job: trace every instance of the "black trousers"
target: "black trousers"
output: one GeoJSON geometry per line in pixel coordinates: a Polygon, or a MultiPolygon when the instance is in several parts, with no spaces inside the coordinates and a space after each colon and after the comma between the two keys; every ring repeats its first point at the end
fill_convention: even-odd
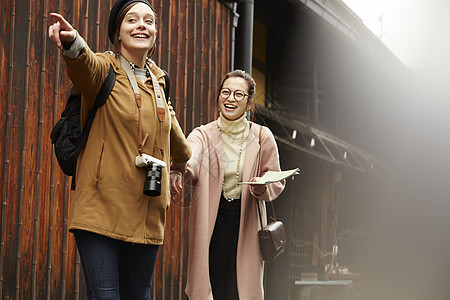
{"type": "Polygon", "coordinates": [[[239,230],[241,206],[241,200],[237,199],[229,203],[222,194],[219,206],[218,213],[210,245],[209,254],[209,265],[210,279],[214,300],[239,300],[237,287],[236,264],[237,246],[239,234],[239,230]]]}

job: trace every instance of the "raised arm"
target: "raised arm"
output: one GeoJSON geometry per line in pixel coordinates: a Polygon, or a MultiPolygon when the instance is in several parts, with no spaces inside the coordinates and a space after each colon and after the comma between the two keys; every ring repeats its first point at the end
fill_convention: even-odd
{"type": "MultiPolygon", "coordinates": [[[[182,178],[182,174],[187,174],[192,180],[196,181],[198,178],[201,166],[203,158],[207,158],[205,151],[206,147],[205,146],[205,131],[198,128],[195,128],[189,135],[187,139],[190,146],[191,152],[191,156],[189,160],[185,166],[180,167],[180,165],[172,162],[171,171],[171,182],[170,186],[172,194],[178,194],[181,188],[182,178]]],[[[203,162],[208,166],[208,162],[203,162]]]]}

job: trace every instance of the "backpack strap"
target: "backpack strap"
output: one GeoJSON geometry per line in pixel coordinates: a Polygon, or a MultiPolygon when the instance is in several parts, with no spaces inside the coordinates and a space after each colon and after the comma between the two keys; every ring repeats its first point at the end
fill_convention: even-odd
{"type": "MultiPolygon", "coordinates": [[[[89,110],[86,122],[85,122],[80,139],[79,148],[80,151],[85,147],[94,118],[97,111],[100,107],[106,103],[106,101],[110,94],[115,84],[116,78],[116,74],[113,68],[111,64],[109,69],[108,74],[101,86],[95,100],[93,107],[89,110]]],[[[74,174],[72,178],[71,190],[75,190],[76,184],[76,174],[74,174]]]]}
{"type": "Polygon", "coordinates": [[[92,124],[96,113],[99,108],[104,105],[112,90],[115,84],[116,78],[116,74],[113,69],[112,65],[111,65],[107,76],[99,90],[94,103],[94,106],[89,110],[87,119],[83,128],[80,143],[80,150],[83,149],[86,144],[92,124]]]}

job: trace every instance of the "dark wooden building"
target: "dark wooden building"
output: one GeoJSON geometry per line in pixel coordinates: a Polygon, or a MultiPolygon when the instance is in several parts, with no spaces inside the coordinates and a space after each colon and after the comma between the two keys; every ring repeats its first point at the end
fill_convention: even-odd
{"type": "MultiPolygon", "coordinates": [[[[70,179],[64,176],[55,160],[49,135],[65,104],[69,82],[60,53],[48,39],[48,27],[52,21],[49,16],[50,12],[59,12],[73,24],[94,51],[105,51],[111,47],[107,38],[107,19],[114,0],[83,1],[67,0],[52,1],[9,0],[0,2],[1,19],[0,62],[1,125],[2,129],[0,157],[2,162],[1,183],[0,294],[2,299],[83,299],[85,295],[80,264],[73,237],[67,230],[68,208],[71,200],[70,179]]],[[[192,128],[215,118],[211,100],[223,75],[230,70],[230,49],[233,14],[231,5],[218,1],[150,1],[156,11],[159,34],[154,60],[171,74],[171,94],[180,123],[187,134],[192,128]]],[[[186,263],[187,235],[186,229],[187,210],[175,200],[168,215],[166,242],[160,253],[153,286],[154,299],[181,299],[183,295],[186,263]]]]}
{"type": "MultiPolygon", "coordinates": [[[[271,128],[279,145],[282,168],[301,167],[301,173],[293,182],[289,181],[286,189],[276,202],[277,216],[285,222],[288,235],[287,251],[273,263],[266,265],[266,299],[296,299],[300,297],[296,282],[302,280],[302,276],[316,274],[319,281],[330,275],[324,271],[334,244],[339,246],[338,262],[361,274],[364,258],[370,251],[362,241],[368,225],[364,215],[379,196],[380,183],[385,171],[382,154],[386,152],[384,129],[401,96],[397,92],[404,69],[398,60],[364,27],[359,19],[339,0],[267,0],[245,1],[193,0],[151,0],[158,17],[158,48],[153,59],[171,75],[171,96],[179,120],[187,136],[193,128],[216,118],[215,97],[221,77],[233,68],[241,68],[252,73],[257,82],[257,109],[255,120],[271,128]],[[353,239],[348,239],[347,233],[353,234],[353,239]]],[[[65,104],[69,82],[61,55],[49,40],[47,34],[50,12],[60,12],[73,24],[94,51],[105,51],[111,48],[106,36],[108,14],[114,0],[83,1],[69,0],[5,0],[0,3],[2,29],[0,39],[0,125],[2,129],[0,155],[1,166],[0,293],[2,299],[85,299],[85,294],[80,263],[73,237],[67,230],[68,208],[71,200],[70,179],[63,174],[56,162],[49,135],[65,104]]],[[[167,217],[165,245],[160,250],[152,291],[153,299],[186,299],[184,293],[187,251],[187,221],[189,213],[189,191],[180,198],[174,198],[167,217]]]]}

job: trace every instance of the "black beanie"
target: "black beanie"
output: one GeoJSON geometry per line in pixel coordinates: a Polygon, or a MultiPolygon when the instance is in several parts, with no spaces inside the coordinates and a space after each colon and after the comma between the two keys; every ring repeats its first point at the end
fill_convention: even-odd
{"type": "Polygon", "coordinates": [[[137,2],[141,2],[148,5],[153,11],[153,9],[148,0],[117,0],[112,8],[110,12],[108,26],[108,35],[110,40],[114,45],[114,35],[117,29],[118,24],[117,24],[119,16],[122,14],[126,7],[127,7],[131,4],[137,2]]]}

